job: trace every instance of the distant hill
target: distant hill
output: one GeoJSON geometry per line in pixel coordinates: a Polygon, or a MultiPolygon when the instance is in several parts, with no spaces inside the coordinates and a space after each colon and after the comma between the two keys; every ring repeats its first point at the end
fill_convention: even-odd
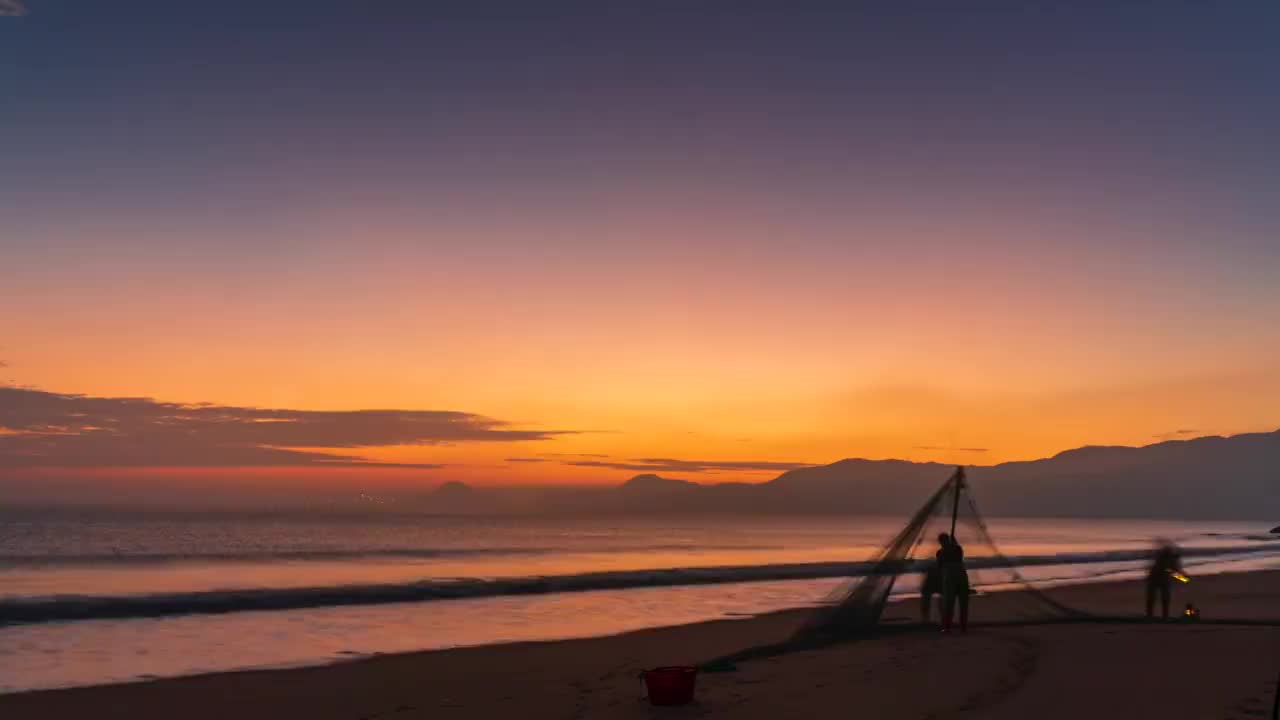
{"type": "Polygon", "coordinates": [[[634,477],[623,484],[618,490],[622,493],[645,496],[682,494],[703,487],[695,483],[683,480],[663,478],[655,474],[642,474],[634,477]]]}
{"type": "MultiPolygon", "coordinates": [[[[975,496],[985,513],[999,515],[1102,517],[1266,518],[1280,516],[1280,432],[1166,442],[1144,447],[1088,447],[1067,451],[1047,459],[970,468],[969,476],[975,496]]],[[[808,511],[824,508],[833,510],[900,513],[910,511],[945,478],[951,468],[931,463],[846,460],[829,465],[792,471],[761,487],[773,506],[808,511]]]]}
{"type": "MultiPolygon", "coordinates": [[[[1164,442],[1144,447],[1083,447],[1041,460],[969,467],[969,480],[983,512],[990,515],[1220,519],[1273,519],[1280,516],[1280,431],[1276,432],[1164,442]]],[[[607,513],[802,513],[899,514],[911,512],[949,476],[953,466],[897,460],[846,459],[827,465],[791,470],[763,484],[730,483],[704,484],[649,474],[636,476],[620,486],[561,493],[538,505],[540,510],[607,513]]]]}
{"type": "Polygon", "coordinates": [[[461,482],[445,482],[434,490],[426,499],[426,507],[430,512],[448,514],[488,514],[502,511],[504,507],[500,500],[488,491],[479,490],[461,482]]]}
{"type": "Polygon", "coordinates": [[[974,489],[989,512],[1004,514],[1211,518],[1274,518],[1280,515],[1280,431],[1166,442],[1143,447],[1088,447],[1067,451],[1044,460],[1008,463],[974,471],[974,489]]]}

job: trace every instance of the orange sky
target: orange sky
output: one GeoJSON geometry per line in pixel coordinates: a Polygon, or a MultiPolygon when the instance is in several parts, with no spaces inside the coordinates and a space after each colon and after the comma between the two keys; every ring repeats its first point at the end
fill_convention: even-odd
{"type": "MultiPolygon", "coordinates": [[[[1126,444],[1280,428],[1280,157],[1273,21],[1261,7],[1038,8],[824,4],[735,12],[681,2],[661,12],[588,3],[562,14],[516,6],[497,14],[458,4],[327,5],[302,11],[277,2],[243,15],[205,4],[141,8],[58,3],[0,23],[0,67],[22,68],[0,92],[0,213],[0,384],[55,393],[229,406],[230,423],[188,433],[193,481],[265,483],[311,473],[354,484],[371,468],[320,469],[323,459],[253,445],[254,407],[285,411],[390,409],[463,413],[453,419],[319,416],[319,436],[340,444],[342,428],[367,433],[343,448],[308,448],[363,459],[441,467],[385,470],[388,483],[614,483],[650,465],[691,480],[768,480],[783,466],[861,456],[980,464],[1041,457],[1084,444],[1126,444]],[[230,471],[235,458],[274,459],[271,469],[230,471]],[[446,437],[410,432],[423,421],[446,437]]],[[[67,465],[110,486],[148,466],[184,465],[182,453],[156,439],[175,429],[170,407],[152,406],[124,432],[96,412],[130,408],[84,400],[52,422],[27,407],[0,408],[0,471],[67,465]]]]}
{"type": "MultiPolygon", "coordinates": [[[[31,301],[50,282],[63,289],[4,321],[6,382],[62,393],[305,410],[461,410],[532,428],[580,432],[543,440],[361,448],[359,455],[393,463],[435,463],[445,468],[393,472],[405,482],[619,482],[631,469],[564,465],[571,454],[606,455],[614,462],[634,458],[822,463],[853,456],[981,464],[1040,457],[1081,444],[1143,444],[1174,437],[1275,429],[1280,386],[1275,298],[1254,296],[1248,287],[1216,286],[1212,294],[1176,292],[1187,260],[1166,247],[1163,259],[1145,256],[1145,248],[1074,252],[1065,234],[1022,245],[1016,238],[985,237],[939,259],[932,233],[960,229],[887,225],[875,242],[911,251],[851,252],[838,246],[775,256],[762,266],[749,253],[778,229],[748,225],[711,213],[616,231],[614,240],[634,248],[609,259],[577,257],[574,273],[549,260],[526,273],[527,258],[454,258],[452,268],[432,268],[430,251],[404,240],[432,229],[408,224],[365,229],[378,251],[319,262],[292,258],[246,271],[198,269],[195,262],[164,254],[136,266],[129,255],[97,258],[85,267],[44,267],[5,292],[31,301]],[[711,254],[675,242],[651,243],[681,229],[734,251],[711,254]]],[[[767,480],[779,471],[732,470],[681,475],[716,480],[767,480]]],[[[1207,259],[1197,270],[1201,283],[1224,271],[1207,259]]]]}

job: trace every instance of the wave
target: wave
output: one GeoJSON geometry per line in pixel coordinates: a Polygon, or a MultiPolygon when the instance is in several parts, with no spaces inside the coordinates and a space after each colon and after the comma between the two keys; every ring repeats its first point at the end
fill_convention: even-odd
{"type": "MultiPolygon", "coordinates": [[[[771,581],[831,579],[864,575],[874,569],[873,561],[800,563],[746,566],[693,567],[645,570],[604,571],[552,576],[481,579],[424,580],[419,582],[291,588],[260,588],[137,595],[24,597],[0,599],[0,625],[77,620],[147,618],[195,614],[217,614],[248,611],[283,610],[540,594],[771,581]]],[[[1020,556],[1011,558],[973,557],[967,563],[972,569],[1012,566],[1022,567],[1129,562],[1149,559],[1150,550],[1127,550],[1020,556]]],[[[1189,558],[1213,558],[1275,553],[1280,547],[1251,545],[1232,547],[1185,549],[1183,555],[1189,558]]],[[[925,561],[915,561],[911,569],[924,570],[925,561]]]]}
{"type": "Polygon", "coordinates": [[[1278,534],[1240,533],[1206,532],[1201,535],[1205,537],[1222,538],[1228,538],[1240,540],[1246,540],[1258,542],[1273,542],[1280,541],[1278,534]]]}
{"type": "Polygon", "coordinates": [[[648,552],[749,551],[766,551],[783,549],[778,546],[746,545],[704,545],[668,543],[586,551],[568,547],[425,548],[311,549],[289,550],[256,550],[249,552],[175,552],[166,553],[101,552],[54,555],[46,554],[0,553],[0,565],[27,566],[84,566],[169,564],[182,562],[211,563],[244,562],[249,563],[359,560],[376,559],[431,559],[494,556],[529,556],[589,552],[593,554],[648,552]]]}
{"type": "Polygon", "coordinates": [[[555,548],[463,548],[453,549],[382,548],[354,550],[343,549],[325,550],[316,549],[242,552],[187,552],[153,553],[103,552],[58,555],[40,554],[0,554],[0,563],[31,566],[89,565],[132,565],[165,564],[183,562],[256,562],[340,560],[373,558],[428,559],[451,557],[519,555],[538,555],[556,552],[555,548]]]}

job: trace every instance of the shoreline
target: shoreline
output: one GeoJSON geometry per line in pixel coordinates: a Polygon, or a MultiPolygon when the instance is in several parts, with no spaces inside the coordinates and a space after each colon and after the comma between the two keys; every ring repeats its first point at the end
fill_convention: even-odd
{"type": "MultiPolygon", "coordinates": [[[[588,638],[532,641],[388,654],[299,667],[252,669],[79,687],[23,691],[0,695],[0,713],[7,717],[59,717],[88,712],[103,717],[223,717],[235,711],[241,719],[291,717],[300,702],[309,716],[343,718],[372,717],[403,707],[462,717],[485,717],[519,708],[527,715],[531,704],[560,718],[572,697],[610,717],[612,710],[638,712],[636,677],[641,669],[667,664],[695,664],[784,638],[809,611],[801,607],[744,618],[724,618],[588,638]],[[385,711],[373,711],[384,696],[405,698],[385,711]],[[505,686],[511,690],[491,698],[490,688],[505,686]]],[[[963,674],[974,684],[1002,686],[1006,673],[993,666],[989,676],[977,671],[999,658],[1014,664],[1031,661],[1027,648],[1076,643],[1088,637],[1106,645],[1114,637],[1149,636],[1172,648],[1189,638],[1212,645],[1215,638],[1232,645],[1226,666],[1242,655],[1271,661],[1272,678],[1280,663],[1280,627],[1242,628],[1212,624],[1162,623],[982,626],[981,620],[997,621],[1020,593],[1014,591],[975,598],[975,626],[969,636],[947,648],[983,648],[963,674]]],[[[702,709],[727,709],[741,678],[776,670],[788,676],[787,683],[805,686],[807,674],[790,672],[802,666],[826,675],[852,656],[876,666],[876,658],[892,658],[906,652],[924,667],[934,667],[939,638],[926,630],[888,634],[852,643],[746,662],[736,673],[703,674],[699,696],[702,709]]],[[[1280,623],[1280,571],[1266,570],[1197,577],[1196,597],[1210,619],[1264,619],[1280,623]]],[[[1078,604],[1140,611],[1141,585],[1130,580],[1055,588],[1053,593],[1078,604]]],[[[1158,653],[1146,659],[1178,677],[1175,660],[1186,661],[1189,654],[1172,649],[1167,657],[1158,653]]],[[[905,601],[892,604],[885,617],[915,619],[916,602],[905,601]]],[[[1195,657],[1199,672],[1213,674],[1212,658],[1195,657]]],[[[1257,680],[1259,668],[1241,668],[1242,675],[1257,680]]],[[[809,690],[822,691],[829,685],[815,680],[809,690]]],[[[889,666],[906,668],[900,658],[889,666]]],[[[1013,696],[1019,685],[1000,697],[1013,696]]]]}
{"type": "MultiPolygon", "coordinates": [[[[873,560],[722,565],[691,565],[682,567],[599,570],[559,574],[330,585],[292,585],[279,587],[179,590],[129,595],[74,595],[44,599],[0,598],[0,628],[52,622],[144,619],[226,614],[240,612],[302,610],[604,591],[673,588],[812,580],[842,580],[859,577],[875,566],[873,560]]],[[[1146,561],[1151,551],[1128,549],[1020,555],[1004,559],[979,555],[967,561],[971,570],[998,570],[1009,562],[1038,586],[1109,582],[1108,576],[1132,574],[1135,569],[1116,565],[1146,561]],[[1094,574],[1043,575],[1048,570],[1093,566],[1094,574]]],[[[1280,550],[1280,544],[1256,544],[1235,546],[1186,548],[1181,552],[1187,567],[1221,567],[1267,559],[1280,550]]],[[[922,571],[928,560],[911,560],[912,573],[922,571]]]]}
{"type": "MultiPolygon", "coordinates": [[[[612,637],[638,631],[668,629],[724,620],[745,620],[779,614],[811,612],[828,592],[791,594],[788,604],[737,612],[725,610],[661,618],[661,610],[629,590],[605,590],[563,594],[536,594],[539,611],[526,604],[475,606],[470,602],[486,603],[486,598],[463,598],[437,606],[434,602],[378,605],[389,610],[378,617],[364,616],[346,628],[348,635],[337,635],[340,651],[321,637],[297,639],[315,644],[309,651],[272,652],[256,639],[296,622],[293,614],[271,612],[197,613],[179,617],[86,619],[84,627],[90,638],[81,662],[87,655],[91,664],[67,671],[36,669],[30,680],[21,681],[22,671],[7,679],[0,675],[0,695],[62,690],[177,679],[214,674],[300,669],[348,663],[377,657],[536,642],[552,642],[612,637]],[[589,620],[566,621],[566,614],[554,612],[562,603],[588,612],[589,620]],[[627,618],[601,622],[610,607],[623,608],[627,618]],[[485,614],[507,629],[499,630],[481,625],[469,630],[485,614]],[[635,607],[647,607],[655,613],[637,621],[635,607]],[[133,672],[111,672],[108,667],[129,668],[136,656],[140,659],[133,672]],[[223,640],[240,636],[249,638],[247,646],[223,640]],[[198,660],[210,652],[222,661],[198,660]],[[155,653],[143,638],[155,637],[155,653]],[[93,658],[95,646],[107,650],[93,658]],[[387,636],[408,639],[387,642],[387,636]],[[92,665],[106,662],[100,671],[92,665]]],[[[19,623],[0,627],[0,637],[36,651],[81,643],[80,621],[19,623]]],[[[1101,586],[1134,581],[1143,571],[1122,567],[1087,574],[1041,577],[1031,583],[1040,590],[1101,586]]],[[[1261,571],[1280,566],[1274,559],[1259,566],[1254,558],[1245,556],[1186,565],[1197,578],[1261,571]]],[[[976,586],[984,599],[1020,591],[980,574],[976,586]]],[[[729,584],[740,594],[776,593],[777,582],[729,584]]],[[[658,592],[664,602],[674,593],[699,590],[698,584],[641,588],[639,592],[658,592]]],[[[908,586],[890,598],[890,607],[917,607],[916,593],[908,586]]],[[[698,601],[696,596],[666,604],[677,609],[698,601]]],[[[306,622],[343,623],[346,614],[306,622]]],[[[293,648],[288,633],[280,640],[293,648]]]]}

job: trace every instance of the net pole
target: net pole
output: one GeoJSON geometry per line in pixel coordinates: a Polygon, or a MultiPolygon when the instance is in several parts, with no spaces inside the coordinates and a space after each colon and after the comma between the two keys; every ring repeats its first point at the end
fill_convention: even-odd
{"type": "Polygon", "coordinates": [[[950,535],[954,540],[956,529],[961,490],[963,489],[965,476],[963,467],[958,467],[955,473],[954,479],[955,481],[953,491],[953,507],[950,530],[950,535]]]}

